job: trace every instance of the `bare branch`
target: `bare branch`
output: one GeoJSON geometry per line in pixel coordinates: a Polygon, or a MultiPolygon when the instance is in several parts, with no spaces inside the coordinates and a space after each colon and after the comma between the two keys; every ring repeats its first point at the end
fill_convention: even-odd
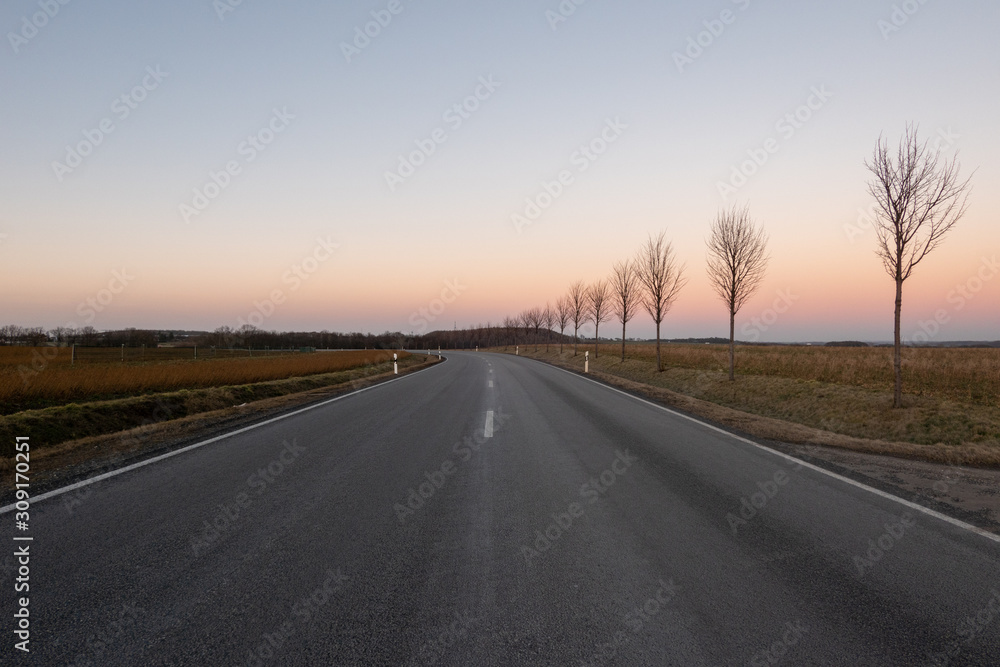
{"type": "Polygon", "coordinates": [[[756,229],[747,207],[734,209],[720,212],[712,225],[710,237],[707,242],[708,248],[707,271],[709,279],[716,293],[729,308],[731,314],[735,315],[758,289],[765,275],[769,258],[766,252],[768,238],[763,229],[756,229]]]}
{"type": "Polygon", "coordinates": [[[681,288],[687,283],[683,275],[684,267],[677,264],[672,245],[666,238],[666,232],[661,232],[656,238],[650,236],[645,244],[640,248],[635,261],[640,282],[643,288],[642,304],[655,322],[656,330],[657,370],[662,371],[660,348],[660,329],[662,321],[671,308],[681,288]]]}
{"type": "Polygon", "coordinates": [[[634,317],[641,298],[640,285],[634,262],[626,260],[618,262],[614,265],[610,281],[614,300],[613,312],[622,326],[621,359],[624,363],[625,355],[626,325],[634,317]]]}
{"type": "Polygon", "coordinates": [[[949,161],[942,161],[940,150],[932,149],[928,143],[919,141],[917,127],[909,124],[894,156],[884,138],[880,137],[872,156],[865,164],[872,176],[867,189],[876,202],[875,228],[878,241],[877,253],[886,271],[896,284],[894,320],[894,407],[902,407],[901,337],[900,331],[903,282],[908,279],[917,265],[942,242],[944,238],[966,212],[971,184],[971,176],[963,181],[959,177],[960,167],[956,156],[949,161]]]}
{"type": "Polygon", "coordinates": [[[728,211],[721,211],[712,225],[710,237],[707,241],[708,250],[707,269],[709,280],[719,297],[726,303],[729,313],[729,380],[735,380],[735,316],[745,303],[758,289],[765,275],[768,259],[766,252],[767,237],[762,228],[756,229],[747,207],[739,208],[735,207],[728,211]]]}
{"type": "Polygon", "coordinates": [[[570,318],[574,325],[574,357],[577,353],[578,337],[579,327],[588,319],[588,305],[587,290],[582,281],[577,281],[570,286],[567,297],[570,309],[570,318]]]}

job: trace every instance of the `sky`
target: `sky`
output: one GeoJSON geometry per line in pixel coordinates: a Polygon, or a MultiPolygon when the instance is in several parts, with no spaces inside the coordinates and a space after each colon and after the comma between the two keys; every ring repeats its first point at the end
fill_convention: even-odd
{"type": "MultiPolygon", "coordinates": [[[[902,337],[915,340],[1000,340],[1000,280],[997,275],[1000,156],[1000,5],[990,0],[846,0],[836,3],[747,0],[688,2],[573,0],[449,2],[428,0],[275,3],[258,0],[135,1],[7,0],[0,9],[0,194],[0,324],[209,330],[248,322],[269,330],[398,331],[418,333],[489,322],[558,299],[574,281],[604,279],[615,262],[631,257],[648,236],[666,230],[689,280],[663,324],[664,337],[728,336],[728,314],[705,279],[706,236],[720,209],[745,204],[769,236],[770,265],[760,290],[737,315],[737,338],[775,342],[892,339],[894,286],[875,253],[875,235],[863,215],[870,205],[865,164],[881,135],[894,146],[910,123],[973,177],[969,211],[941,246],[925,259],[904,286],[902,337]]],[[[629,324],[628,337],[653,336],[653,321],[643,313],[629,324]]]]}

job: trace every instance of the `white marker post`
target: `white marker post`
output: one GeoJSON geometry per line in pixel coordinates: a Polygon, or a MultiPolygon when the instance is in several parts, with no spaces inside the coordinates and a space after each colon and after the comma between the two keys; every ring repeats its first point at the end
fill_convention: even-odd
{"type": "Polygon", "coordinates": [[[394,366],[394,374],[398,375],[398,373],[397,354],[395,353],[393,354],[394,366]]]}
{"type": "Polygon", "coordinates": [[[438,350],[438,354],[439,360],[441,357],[441,349],[440,344],[438,350]]]}
{"type": "Polygon", "coordinates": [[[515,353],[516,356],[519,356],[519,346],[516,346],[515,353]]]}
{"type": "Polygon", "coordinates": [[[589,351],[585,351],[585,374],[590,372],[589,371],[589,351]]]}

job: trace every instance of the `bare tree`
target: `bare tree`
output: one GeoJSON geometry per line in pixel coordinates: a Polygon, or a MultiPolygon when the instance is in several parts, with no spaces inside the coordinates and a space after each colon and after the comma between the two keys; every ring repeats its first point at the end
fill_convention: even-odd
{"type": "Polygon", "coordinates": [[[552,329],[556,319],[556,315],[550,303],[546,303],[545,307],[542,311],[542,323],[544,326],[546,331],[545,335],[546,353],[549,351],[549,347],[552,329]]]}
{"type": "Polygon", "coordinates": [[[524,334],[525,345],[527,349],[529,342],[529,333],[531,329],[532,323],[531,317],[527,308],[518,315],[517,319],[519,327],[523,328],[525,333],[524,334]]]}
{"type": "Polygon", "coordinates": [[[596,282],[589,287],[587,292],[589,317],[595,324],[595,360],[599,355],[599,328],[600,324],[607,321],[611,318],[612,302],[612,292],[607,280],[601,279],[596,282]]]}
{"type": "Polygon", "coordinates": [[[517,344],[517,329],[519,325],[517,317],[506,316],[503,320],[503,326],[507,333],[505,345],[506,350],[510,344],[511,339],[513,339],[513,344],[517,344]]]}
{"type": "Polygon", "coordinates": [[[582,281],[577,281],[570,286],[567,297],[570,308],[570,318],[574,325],[574,357],[578,354],[579,331],[581,324],[587,320],[588,314],[588,305],[587,290],[582,281]]]}
{"type": "Polygon", "coordinates": [[[527,328],[534,331],[534,339],[535,351],[538,352],[538,341],[539,331],[543,323],[543,314],[542,309],[536,307],[524,311],[523,320],[527,328]]]}
{"type": "Polygon", "coordinates": [[[613,268],[610,281],[613,300],[613,312],[622,326],[622,336],[621,361],[624,362],[625,356],[626,325],[634,316],[640,300],[640,285],[634,263],[627,260],[616,263],[613,268]]]}
{"type": "Polygon", "coordinates": [[[556,312],[556,320],[560,328],[560,355],[563,351],[564,332],[567,325],[571,319],[572,310],[570,300],[564,296],[557,299],[556,312]]]}
{"type": "Polygon", "coordinates": [[[971,176],[962,182],[959,177],[960,166],[955,155],[950,161],[942,161],[940,151],[931,149],[927,142],[919,143],[917,126],[909,125],[894,156],[885,140],[881,136],[871,158],[865,165],[872,174],[867,190],[876,200],[875,228],[878,238],[877,253],[890,277],[895,281],[894,338],[894,408],[902,408],[901,344],[900,327],[903,283],[927,254],[934,250],[967,210],[971,176]]]}
{"type": "Polygon", "coordinates": [[[766,247],[768,238],[762,227],[758,230],[750,216],[748,207],[738,208],[734,206],[731,210],[720,212],[712,225],[710,237],[707,242],[708,249],[707,270],[709,280],[718,295],[728,307],[730,328],[729,345],[729,381],[735,381],[735,316],[749,298],[758,290],[765,275],[768,259],[766,247]]]}
{"type": "Polygon", "coordinates": [[[640,282],[643,288],[642,304],[656,324],[656,351],[657,371],[662,372],[660,331],[662,321],[673,305],[680,290],[687,283],[683,275],[684,267],[677,264],[672,243],[666,239],[666,232],[661,232],[656,238],[651,235],[639,250],[635,261],[640,282]]]}

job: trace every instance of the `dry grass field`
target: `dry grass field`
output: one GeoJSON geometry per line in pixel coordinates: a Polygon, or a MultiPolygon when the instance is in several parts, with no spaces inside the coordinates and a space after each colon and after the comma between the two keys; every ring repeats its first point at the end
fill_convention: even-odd
{"type": "Polygon", "coordinates": [[[121,361],[121,350],[113,348],[77,350],[80,359],[71,366],[69,348],[32,348],[0,346],[0,415],[75,402],[100,400],[178,390],[246,384],[339,371],[389,361],[393,352],[382,350],[268,354],[255,352],[252,357],[243,349],[239,358],[220,349],[219,356],[212,355],[210,350],[199,350],[199,358],[195,361],[192,348],[161,348],[145,350],[145,358],[139,358],[140,349],[127,349],[126,362],[121,361]]]}
{"type": "MultiPolygon", "coordinates": [[[[736,371],[744,375],[767,376],[854,386],[882,390],[893,385],[892,348],[862,347],[789,346],[736,346],[736,371]]],[[[904,391],[912,395],[945,398],[974,404],[996,406],[1000,397],[1000,348],[903,348],[904,391]]],[[[666,344],[661,347],[664,368],[676,367],[696,370],[723,371],[728,369],[728,348],[723,345],[690,345],[666,344]]],[[[633,345],[626,347],[626,359],[655,361],[655,345],[633,345]]],[[[599,354],[620,360],[620,346],[602,345],[599,354]]]]}

